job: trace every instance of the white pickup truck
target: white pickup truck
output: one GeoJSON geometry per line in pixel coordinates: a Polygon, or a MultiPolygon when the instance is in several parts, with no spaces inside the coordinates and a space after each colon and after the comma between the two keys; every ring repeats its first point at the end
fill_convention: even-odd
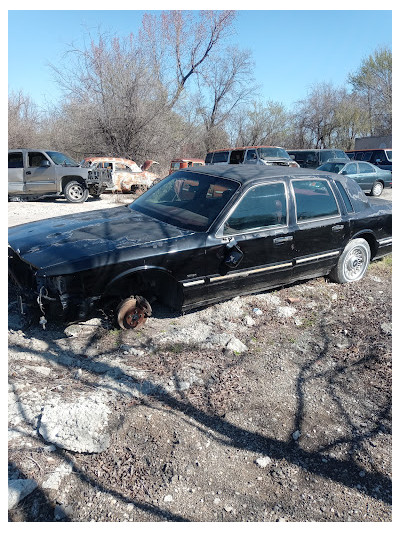
{"type": "Polygon", "coordinates": [[[16,198],[32,198],[48,196],[59,196],[64,195],[67,201],[74,203],[85,202],[89,195],[97,197],[109,187],[113,185],[111,176],[107,169],[93,169],[83,168],[68,156],[60,152],[50,150],[32,149],[13,149],[8,151],[8,196],[10,201],[16,198]]]}

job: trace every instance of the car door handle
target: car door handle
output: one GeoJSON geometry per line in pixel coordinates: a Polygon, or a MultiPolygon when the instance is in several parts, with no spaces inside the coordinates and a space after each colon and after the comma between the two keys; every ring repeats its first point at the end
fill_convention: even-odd
{"type": "Polygon", "coordinates": [[[293,240],[293,236],[286,236],[284,237],[280,237],[273,239],[273,243],[276,244],[280,244],[291,241],[293,240]]]}
{"type": "Polygon", "coordinates": [[[344,225],[334,225],[336,226],[332,226],[332,231],[341,231],[344,227],[344,225]]]}
{"type": "Polygon", "coordinates": [[[26,175],[31,175],[31,171],[26,171],[26,175]]]}

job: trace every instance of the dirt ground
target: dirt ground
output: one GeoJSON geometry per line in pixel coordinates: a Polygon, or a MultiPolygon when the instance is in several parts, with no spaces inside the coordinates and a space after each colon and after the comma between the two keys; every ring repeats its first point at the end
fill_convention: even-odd
{"type": "MultiPolygon", "coordinates": [[[[256,295],[239,298],[181,316],[156,305],[153,316],[140,331],[118,331],[104,316],[71,329],[50,323],[45,331],[38,324],[21,331],[12,289],[9,293],[9,435],[9,479],[33,479],[38,487],[9,512],[9,521],[142,522],[182,521],[205,522],[391,522],[391,308],[391,257],[371,264],[363,281],[342,286],[321,278],[256,295]],[[43,405],[57,401],[80,401],[88,397],[113,413],[109,447],[100,453],[81,453],[64,450],[44,440],[38,430],[43,405]],[[58,483],[48,481],[61,472],[58,483]]],[[[9,225],[72,212],[115,206],[130,201],[130,197],[104,195],[101,200],[92,200],[78,206],[63,201],[9,202],[9,225]]]]}

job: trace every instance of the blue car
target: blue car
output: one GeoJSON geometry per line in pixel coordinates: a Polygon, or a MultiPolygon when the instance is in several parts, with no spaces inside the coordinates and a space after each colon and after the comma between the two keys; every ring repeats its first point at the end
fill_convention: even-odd
{"type": "Polygon", "coordinates": [[[338,174],[345,175],[353,179],[358,183],[362,190],[369,193],[373,196],[380,196],[384,188],[392,188],[392,173],[388,170],[383,170],[367,162],[353,161],[349,161],[345,159],[332,159],[327,162],[320,166],[319,166],[317,170],[335,173],[338,174]]]}

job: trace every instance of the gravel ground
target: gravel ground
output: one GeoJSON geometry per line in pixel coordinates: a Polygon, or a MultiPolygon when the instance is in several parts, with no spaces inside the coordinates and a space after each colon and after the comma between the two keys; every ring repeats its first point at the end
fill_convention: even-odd
{"type": "MultiPolygon", "coordinates": [[[[35,325],[21,331],[11,289],[9,293],[9,481],[14,484],[32,481],[34,489],[9,511],[9,521],[144,522],[179,521],[210,522],[391,522],[391,259],[373,263],[361,283],[338,285],[321,278],[256,295],[239,298],[182,316],[155,305],[154,314],[141,331],[117,331],[104,317],[70,328],[52,323],[45,331],[35,325]],[[109,448],[97,453],[79,453],[57,447],[44,440],[39,430],[44,407],[55,402],[82,402],[93,401],[112,414],[109,448]]],[[[132,199],[127,196],[107,196],[75,206],[60,200],[9,203],[9,225],[85,210],[116,206],[132,199]]]]}

